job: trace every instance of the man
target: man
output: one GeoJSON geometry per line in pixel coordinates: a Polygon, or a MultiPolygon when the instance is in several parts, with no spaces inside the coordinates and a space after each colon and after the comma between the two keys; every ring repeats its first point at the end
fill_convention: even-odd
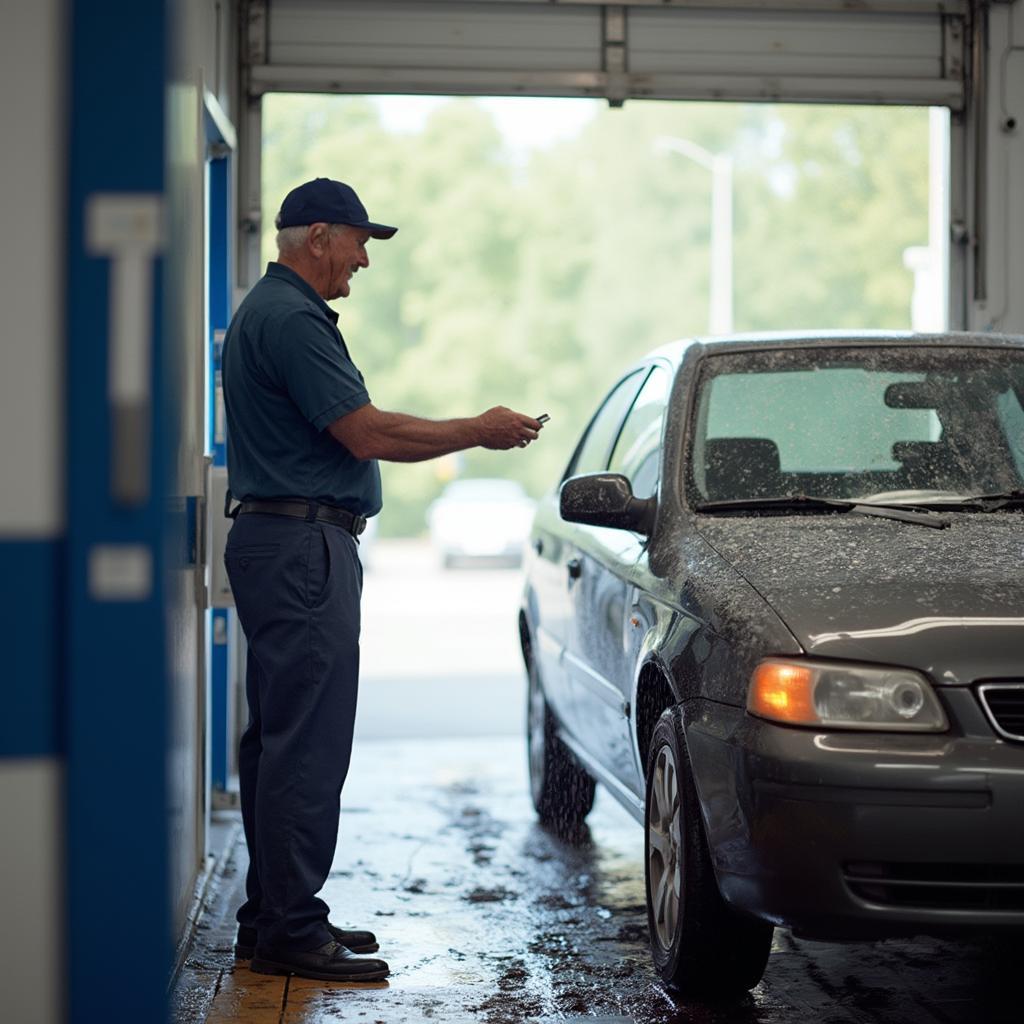
{"type": "Polygon", "coordinates": [[[499,449],[527,446],[542,426],[535,419],[500,406],[471,418],[433,421],[375,408],[337,327],[338,316],[325,301],[350,295],[352,275],[368,267],[367,240],[391,238],[398,229],[369,221],[365,208],[349,185],[318,177],[287,194],[277,218],[279,256],[241,304],[228,329],[223,352],[223,379],[228,431],[229,494],[240,502],[224,555],[248,649],[246,688],[250,720],[240,744],[239,763],[243,822],[250,858],[245,902],[238,912],[237,958],[252,958],[252,970],[336,980],[377,980],[389,972],[385,961],[354,954],[375,952],[379,947],[372,932],[344,930],[328,923],[328,906],[315,896],[328,875],[336,843],[342,787],[350,760],[357,691],[362,570],[355,545],[367,519],[382,508],[378,459],[417,462],[475,446],[499,449]]]}

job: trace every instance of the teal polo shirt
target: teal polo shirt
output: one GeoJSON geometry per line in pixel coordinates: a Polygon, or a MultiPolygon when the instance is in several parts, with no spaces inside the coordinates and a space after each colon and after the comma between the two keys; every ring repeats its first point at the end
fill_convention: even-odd
{"type": "Polygon", "coordinates": [[[235,500],[302,498],[344,507],[355,513],[370,516],[379,512],[382,504],[380,475],[377,460],[358,460],[325,429],[330,423],[370,402],[363,377],[351,359],[337,324],[338,316],[303,278],[283,265],[271,261],[266,272],[241,303],[228,328],[222,354],[223,389],[227,427],[228,484],[235,500]]]}

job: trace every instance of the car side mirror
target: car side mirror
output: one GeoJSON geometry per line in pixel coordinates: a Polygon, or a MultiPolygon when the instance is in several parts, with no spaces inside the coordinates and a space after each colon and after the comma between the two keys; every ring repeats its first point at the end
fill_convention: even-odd
{"type": "Polygon", "coordinates": [[[565,481],[560,490],[560,516],[566,521],[619,529],[626,529],[646,535],[653,529],[656,499],[639,499],[634,496],[628,478],[620,474],[597,473],[578,476],[565,481]]]}

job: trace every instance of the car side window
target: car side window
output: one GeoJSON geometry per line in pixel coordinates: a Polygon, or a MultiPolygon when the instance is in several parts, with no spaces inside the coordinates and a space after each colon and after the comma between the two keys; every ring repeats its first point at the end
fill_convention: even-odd
{"type": "Polygon", "coordinates": [[[664,368],[655,366],[637,396],[627,417],[615,445],[609,465],[610,471],[621,473],[629,479],[635,496],[644,499],[651,497],[656,492],[659,476],[659,459],[663,422],[672,378],[664,368]]]}
{"type": "Polygon", "coordinates": [[[609,452],[617,436],[624,417],[633,402],[644,378],[646,372],[641,370],[633,373],[618,384],[608,396],[592,420],[572,459],[564,478],[586,473],[601,472],[607,468],[609,452]]]}
{"type": "Polygon", "coordinates": [[[1005,435],[1007,443],[1012,454],[1019,478],[1024,480],[1024,404],[1024,388],[1019,392],[1012,387],[997,396],[996,403],[996,412],[1005,435]]]}

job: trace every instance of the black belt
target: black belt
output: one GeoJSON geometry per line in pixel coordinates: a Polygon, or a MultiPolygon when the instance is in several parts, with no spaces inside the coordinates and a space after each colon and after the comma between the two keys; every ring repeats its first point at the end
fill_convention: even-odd
{"type": "Polygon", "coordinates": [[[233,512],[232,518],[238,514],[257,513],[280,515],[311,521],[318,520],[342,527],[356,537],[364,531],[367,521],[365,516],[355,514],[346,509],[310,501],[288,500],[250,500],[241,502],[233,512]]]}

